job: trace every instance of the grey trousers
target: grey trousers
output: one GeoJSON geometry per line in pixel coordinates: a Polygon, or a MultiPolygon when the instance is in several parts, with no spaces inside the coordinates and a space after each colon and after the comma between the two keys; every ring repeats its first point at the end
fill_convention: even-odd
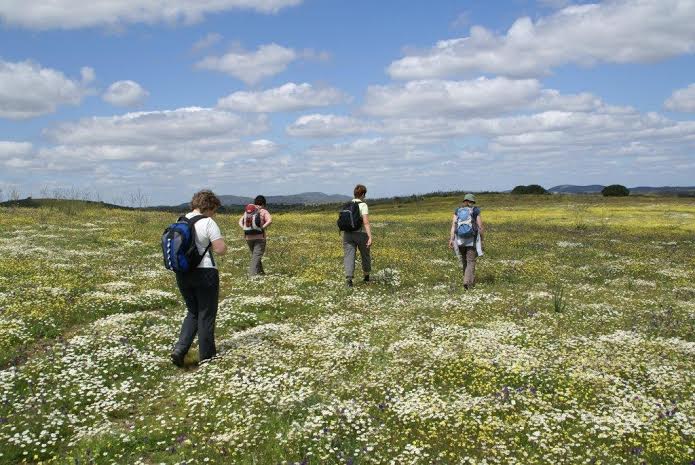
{"type": "Polygon", "coordinates": [[[475,271],[476,261],[477,255],[476,248],[472,246],[460,246],[458,255],[461,261],[463,269],[464,277],[464,285],[473,286],[475,283],[475,271]]]}
{"type": "Polygon", "coordinates": [[[346,278],[352,279],[354,274],[356,254],[356,250],[359,249],[362,265],[363,274],[369,274],[371,270],[371,263],[370,250],[366,245],[368,238],[366,232],[343,232],[344,264],[346,278]]]}
{"type": "Polygon", "coordinates": [[[215,338],[214,334],[219,292],[219,274],[217,269],[211,268],[199,268],[187,273],[177,273],[176,277],[179,289],[185,301],[187,309],[187,314],[182,324],[179,339],[175,346],[176,351],[183,354],[187,353],[197,333],[198,336],[200,360],[208,359],[216,355],[215,338]]]}
{"type": "Polygon", "coordinates": [[[251,260],[248,271],[249,276],[254,276],[258,274],[265,274],[262,263],[262,258],[264,254],[266,247],[266,239],[253,239],[251,240],[247,240],[247,244],[251,253],[251,260]]]}

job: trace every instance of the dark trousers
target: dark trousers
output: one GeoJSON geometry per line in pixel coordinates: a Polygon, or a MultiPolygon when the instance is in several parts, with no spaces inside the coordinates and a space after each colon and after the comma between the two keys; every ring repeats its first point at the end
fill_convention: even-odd
{"type": "Polygon", "coordinates": [[[187,273],[176,273],[177,283],[186,304],[188,312],[182,324],[179,338],[174,350],[183,354],[187,353],[197,333],[199,344],[199,356],[200,360],[208,359],[216,355],[214,335],[219,293],[219,274],[217,269],[211,268],[199,268],[187,273]]]}

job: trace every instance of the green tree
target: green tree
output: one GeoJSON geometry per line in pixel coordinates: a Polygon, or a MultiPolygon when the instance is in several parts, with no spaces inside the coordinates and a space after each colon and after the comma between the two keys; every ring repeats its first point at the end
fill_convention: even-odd
{"type": "Polygon", "coordinates": [[[548,194],[547,190],[541,186],[536,184],[530,185],[520,185],[515,187],[511,192],[513,194],[548,194]]]}
{"type": "Polygon", "coordinates": [[[615,185],[610,185],[603,188],[601,192],[603,196],[628,196],[630,193],[629,189],[622,185],[614,184],[615,185]]]}

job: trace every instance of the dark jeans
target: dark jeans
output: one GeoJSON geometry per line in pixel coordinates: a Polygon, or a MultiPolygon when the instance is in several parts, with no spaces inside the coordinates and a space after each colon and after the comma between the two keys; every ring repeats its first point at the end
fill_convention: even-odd
{"type": "Polygon", "coordinates": [[[186,273],[177,273],[176,277],[179,289],[185,301],[188,311],[182,325],[179,338],[174,350],[183,354],[187,353],[197,333],[199,344],[199,356],[200,360],[211,358],[216,354],[214,335],[219,293],[219,274],[217,269],[211,268],[198,268],[193,271],[186,273]]]}

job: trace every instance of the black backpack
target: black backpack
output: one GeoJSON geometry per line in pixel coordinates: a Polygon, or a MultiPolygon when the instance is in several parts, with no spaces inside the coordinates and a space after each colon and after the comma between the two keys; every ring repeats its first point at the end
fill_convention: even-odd
{"type": "Polygon", "coordinates": [[[363,225],[363,220],[360,212],[359,205],[362,201],[351,201],[345,204],[344,204],[339,213],[337,224],[340,231],[351,232],[358,231],[363,225]]]}

